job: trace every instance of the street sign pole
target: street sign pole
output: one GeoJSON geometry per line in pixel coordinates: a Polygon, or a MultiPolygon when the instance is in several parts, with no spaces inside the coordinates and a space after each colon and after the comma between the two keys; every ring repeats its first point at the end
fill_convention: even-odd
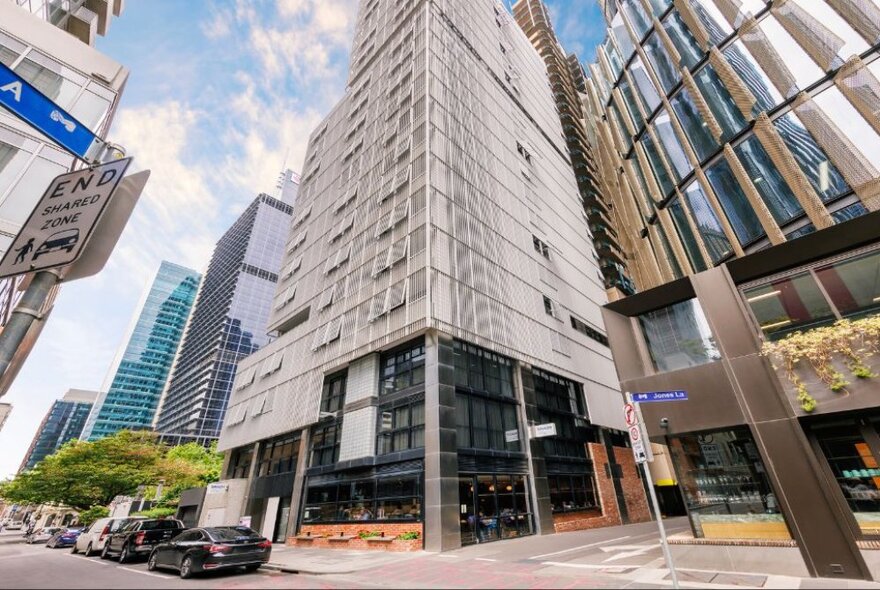
{"type": "MultiPolygon", "coordinates": [[[[655,516],[660,536],[661,545],[666,563],[669,570],[673,589],[680,589],[678,577],[675,568],[660,508],[659,503],[648,466],[647,460],[640,463],[643,473],[644,480],[647,484],[650,499],[655,516]]],[[[638,404],[634,404],[639,427],[644,424],[642,418],[641,411],[638,404]]],[[[633,396],[628,392],[626,392],[626,401],[628,406],[633,405],[633,396]]],[[[643,427],[641,429],[647,440],[647,429],[643,427]]],[[[650,448],[650,439],[645,442],[647,448],[650,448]]]]}

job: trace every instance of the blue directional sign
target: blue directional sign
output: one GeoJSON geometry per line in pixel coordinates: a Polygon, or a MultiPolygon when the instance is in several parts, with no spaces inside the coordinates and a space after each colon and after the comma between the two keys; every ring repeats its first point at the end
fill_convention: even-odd
{"type": "Polygon", "coordinates": [[[97,148],[103,142],[85,126],[5,65],[0,62],[0,104],[17,116],[56,142],[74,155],[90,163],[94,161],[97,148]]]}
{"type": "Polygon", "coordinates": [[[688,399],[687,392],[679,390],[677,391],[664,391],[656,392],[634,393],[632,395],[632,399],[633,403],[666,402],[671,401],[684,401],[688,399]]]}

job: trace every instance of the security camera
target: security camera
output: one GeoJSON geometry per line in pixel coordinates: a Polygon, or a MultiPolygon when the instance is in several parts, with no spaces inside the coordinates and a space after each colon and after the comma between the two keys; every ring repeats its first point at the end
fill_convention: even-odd
{"type": "Polygon", "coordinates": [[[661,418],[659,422],[661,428],[664,429],[668,429],[669,425],[669,419],[667,418],[661,418]]]}

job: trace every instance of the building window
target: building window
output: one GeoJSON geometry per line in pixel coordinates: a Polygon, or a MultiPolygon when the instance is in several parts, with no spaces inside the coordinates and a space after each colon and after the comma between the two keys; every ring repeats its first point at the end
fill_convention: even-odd
{"type": "Polygon", "coordinates": [[[462,448],[497,450],[518,452],[521,448],[519,440],[519,429],[517,415],[517,404],[503,400],[494,400],[475,395],[458,393],[456,399],[457,447],[462,448]]]}
{"type": "Polygon", "coordinates": [[[702,58],[705,53],[684,22],[676,10],[672,10],[663,23],[663,26],[673,43],[681,57],[680,64],[689,69],[696,65],[702,58]]]}
{"type": "Polygon", "coordinates": [[[544,449],[547,456],[586,459],[586,436],[582,429],[587,424],[580,418],[587,414],[580,385],[570,380],[539,370],[533,370],[533,379],[538,411],[538,421],[542,424],[556,424],[556,436],[543,438],[544,449]]]}
{"type": "Polygon", "coordinates": [[[545,313],[549,316],[556,317],[555,304],[550,298],[543,294],[543,301],[545,313]]]}
{"type": "Polygon", "coordinates": [[[549,260],[550,258],[550,250],[548,245],[537,237],[533,235],[533,246],[536,252],[544,257],[549,260]]]}
{"type": "Polygon", "coordinates": [[[763,228],[740,185],[726,160],[722,159],[705,171],[707,177],[718,198],[721,205],[730,222],[735,234],[743,246],[750,244],[763,236],[764,232],[763,228]]]}
{"type": "Polygon", "coordinates": [[[311,456],[310,467],[323,466],[335,464],[338,460],[340,447],[341,431],[341,421],[335,420],[330,423],[319,424],[313,427],[311,442],[311,456]]]}
{"type": "Polygon", "coordinates": [[[718,150],[718,143],[709,131],[704,118],[699,112],[693,98],[686,89],[682,88],[670,101],[673,108],[692,147],[699,161],[703,161],[718,150]]]}
{"type": "Polygon", "coordinates": [[[731,95],[711,65],[707,65],[695,75],[695,82],[723,132],[721,138],[724,143],[729,140],[746,126],[746,121],[731,95]]]}
{"type": "Polygon", "coordinates": [[[417,344],[401,349],[383,354],[381,358],[382,373],[380,394],[389,394],[423,384],[425,379],[425,348],[424,343],[421,339],[417,344]]]}
{"type": "Polygon", "coordinates": [[[574,475],[551,475],[547,478],[550,491],[550,500],[553,513],[581,511],[595,509],[600,509],[597,503],[593,478],[593,474],[576,474],[574,475]]]}
{"type": "Polygon", "coordinates": [[[570,316],[570,320],[572,328],[598,342],[604,346],[609,346],[609,341],[607,337],[598,331],[594,329],[574,316],[570,316]]]}
{"type": "Polygon", "coordinates": [[[394,407],[380,408],[379,415],[377,446],[377,454],[382,455],[412,449],[424,447],[425,408],[423,400],[416,401],[408,400],[405,404],[394,407]]]}
{"type": "Polygon", "coordinates": [[[655,369],[660,372],[664,372],[691,367],[719,360],[720,354],[704,314],[697,300],[692,299],[641,315],[639,319],[655,369]]]}
{"type": "Polygon", "coordinates": [[[746,299],[764,335],[772,340],[777,340],[797,330],[809,329],[832,323],[837,319],[809,272],[805,272],[795,276],[771,282],[761,286],[745,290],[746,299]]]}
{"type": "Polygon", "coordinates": [[[660,187],[663,192],[661,199],[671,193],[675,188],[675,184],[669,175],[654,141],[650,134],[645,133],[641,139],[641,143],[651,168],[660,187]]]}
{"type": "Polygon", "coordinates": [[[781,226],[803,213],[803,209],[759,140],[756,136],[752,136],[737,145],[734,150],[755,187],[770,211],[776,222],[781,226]]]}
{"type": "Polygon", "coordinates": [[[457,387],[476,392],[484,392],[509,398],[513,398],[513,361],[503,356],[462,341],[456,340],[454,346],[455,383],[457,387]]]}
{"type": "Polygon", "coordinates": [[[303,514],[303,523],[361,521],[419,521],[421,517],[421,476],[404,476],[323,484],[308,484],[303,514]]]}
{"type": "Polygon", "coordinates": [[[296,471],[301,435],[297,433],[265,441],[261,446],[260,459],[256,476],[261,477],[296,471]]]}
{"type": "Polygon", "coordinates": [[[776,119],[773,124],[799,166],[821,198],[826,203],[848,192],[850,188],[837,169],[794,113],[790,112],[783,116],[776,119]]]}
{"type": "Polygon", "coordinates": [[[685,248],[686,253],[689,260],[696,272],[701,272],[707,269],[707,267],[698,244],[697,239],[691,227],[686,214],[680,201],[676,198],[668,207],[674,225],[685,248]]]}
{"type": "Polygon", "coordinates": [[[644,44],[644,48],[646,53],[655,73],[659,79],[665,93],[669,93],[672,89],[681,79],[681,75],[677,66],[673,63],[661,41],[658,33],[652,33],[644,44]]]}
{"type": "Polygon", "coordinates": [[[249,478],[253,455],[253,447],[249,446],[240,449],[236,449],[232,455],[230,462],[229,477],[233,479],[249,478]]]}
{"type": "Polygon", "coordinates": [[[700,184],[694,180],[683,192],[685,199],[698,230],[702,238],[713,265],[717,264],[722,260],[732,254],[732,247],[717,216],[700,184]]]}
{"type": "Polygon", "coordinates": [[[842,317],[853,318],[876,314],[880,309],[880,254],[877,251],[852,259],[818,268],[816,274],[834,305],[842,317]]]}
{"type": "Polygon", "coordinates": [[[517,150],[520,155],[524,158],[526,162],[531,163],[531,155],[529,151],[521,142],[517,142],[517,150]]]}
{"type": "Polygon", "coordinates": [[[342,373],[325,378],[322,394],[321,403],[321,411],[331,413],[339,412],[343,407],[345,402],[346,388],[346,373],[342,373]]]}

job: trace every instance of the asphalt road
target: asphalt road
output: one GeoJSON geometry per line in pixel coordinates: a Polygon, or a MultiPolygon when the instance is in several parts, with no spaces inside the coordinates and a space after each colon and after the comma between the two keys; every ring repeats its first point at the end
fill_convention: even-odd
{"type": "Polygon", "coordinates": [[[102,560],[98,557],[87,558],[71,554],[69,549],[50,549],[40,545],[27,545],[19,532],[0,532],[0,588],[43,589],[82,589],[108,588],[119,589],[168,588],[203,589],[296,588],[343,588],[345,584],[303,575],[292,575],[260,570],[250,574],[235,572],[214,572],[188,580],[181,580],[175,571],[148,572],[144,561],[121,565],[111,560],[102,560]]]}

